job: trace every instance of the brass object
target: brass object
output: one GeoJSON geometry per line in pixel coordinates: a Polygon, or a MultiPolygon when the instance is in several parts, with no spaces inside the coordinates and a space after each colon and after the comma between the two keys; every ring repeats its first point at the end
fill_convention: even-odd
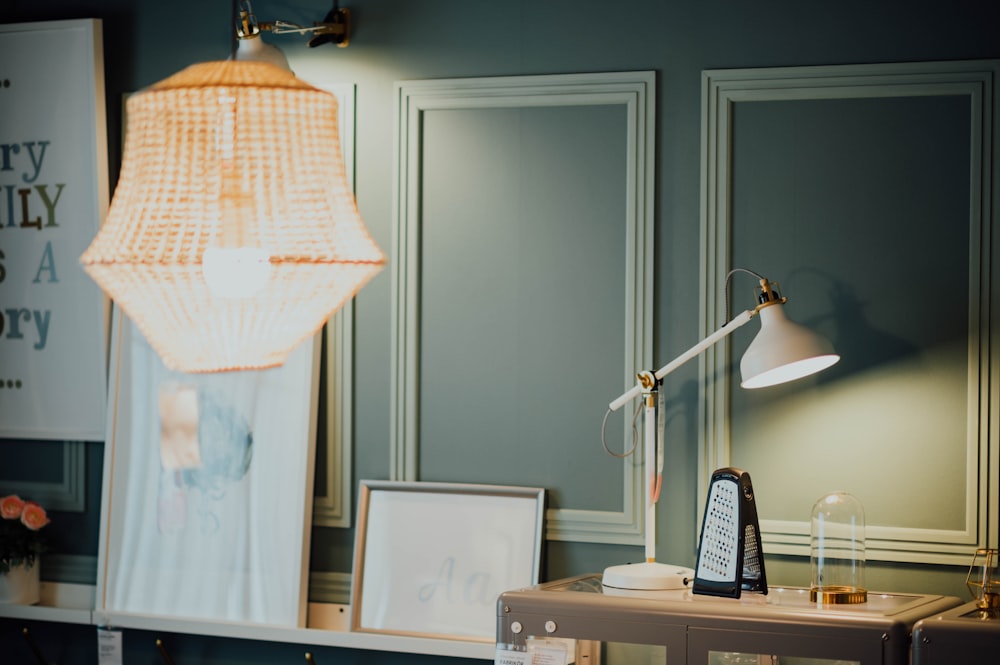
{"type": "Polygon", "coordinates": [[[975,553],[967,575],[966,585],[980,610],[994,612],[1000,609],[1000,573],[998,573],[998,549],[978,548],[975,553]]]}
{"type": "Polygon", "coordinates": [[[810,602],[819,602],[823,604],[859,604],[867,602],[867,590],[848,587],[843,587],[831,586],[833,587],[815,588],[810,588],[810,602]]]}
{"type": "Polygon", "coordinates": [[[768,279],[761,277],[759,281],[760,291],[757,298],[759,303],[754,310],[753,314],[755,315],[763,308],[776,304],[783,304],[787,302],[787,298],[780,296],[779,292],[773,287],[768,279]]]}
{"type": "Polygon", "coordinates": [[[166,648],[162,640],[158,638],[155,642],[156,646],[160,653],[166,665],[174,665],[174,664],[166,649],[166,648]]]}
{"type": "Polygon", "coordinates": [[[652,390],[656,385],[656,380],[654,374],[649,371],[642,371],[637,374],[637,380],[645,390],[652,390]]]}
{"type": "Polygon", "coordinates": [[[313,23],[317,29],[314,36],[308,42],[309,47],[315,47],[324,43],[331,43],[341,48],[347,47],[350,42],[350,9],[336,7],[325,16],[323,23],[313,23]]]}
{"type": "Polygon", "coordinates": [[[22,634],[26,641],[30,649],[40,665],[47,665],[47,661],[44,658],[36,642],[31,635],[28,628],[25,626],[22,630],[22,634]]]}
{"type": "Polygon", "coordinates": [[[310,26],[303,26],[282,20],[268,21],[258,21],[249,2],[244,0],[240,5],[239,19],[236,23],[236,34],[239,39],[253,38],[265,31],[275,34],[313,34],[308,44],[311,48],[326,43],[331,43],[342,48],[350,44],[350,8],[340,8],[337,4],[327,13],[322,22],[315,22],[310,26]]]}

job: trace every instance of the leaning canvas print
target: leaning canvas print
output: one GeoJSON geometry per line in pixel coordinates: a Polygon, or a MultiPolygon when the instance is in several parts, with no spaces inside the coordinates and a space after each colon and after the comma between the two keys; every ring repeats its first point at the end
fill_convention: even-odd
{"type": "Polygon", "coordinates": [[[184,375],[167,369],[132,323],[115,308],[112,341],[112,390],[110,395],[97,607],[113,618],[114,613],[147,614],[304,627],[315,430],[317,342],[305,342],[282,367],[267,370],[184,375]]]}

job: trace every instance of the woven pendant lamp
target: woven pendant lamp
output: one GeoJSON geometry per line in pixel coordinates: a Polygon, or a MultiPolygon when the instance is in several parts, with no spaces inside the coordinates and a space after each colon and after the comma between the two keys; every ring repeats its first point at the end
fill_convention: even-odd
{"type": "Polygon", "coordinates": [[[127,127],[121,175],[105,223],[80,260],[85,270],[133,321],[168,367],[185,373],[267,368],[280,365],[295,347],[310,336],[384,266],[385,258],[360,219],[341,156],[335,97],[296,78],[291,72],[263,62],[224,61],[196,64],[127,99],[127,127]]]}

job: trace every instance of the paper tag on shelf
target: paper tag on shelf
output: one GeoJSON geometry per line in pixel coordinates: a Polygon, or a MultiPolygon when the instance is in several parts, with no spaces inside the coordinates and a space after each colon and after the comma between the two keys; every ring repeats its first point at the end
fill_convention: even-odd
{"type": "Polygon", "coordinates": [[[100,627],[97,629],[98,645],[98,665],[122,665],[123,660],[122,655],[122,634],[120,630],[114,630],[100,627]]]}
{"type": "Polygon", "coordinates": [[[559,640],[540,639],[528,642],[528,652],[531,656],[530,665],[566,665],[571,662],[566,642],[559,640]]]}
{"type": "Polygon", "coordinates": [[[495,654],[495,665],[530,665],[531,661],[531,655],[525,651],[508,650],[502,646],[498,645],[495,654]]]}

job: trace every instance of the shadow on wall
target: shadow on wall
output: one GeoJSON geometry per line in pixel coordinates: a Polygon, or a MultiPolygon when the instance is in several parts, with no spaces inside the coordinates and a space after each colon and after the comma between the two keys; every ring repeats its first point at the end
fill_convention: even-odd
{"type": "Polygon", "coordinates": [[[883,365],[894,364],[903,359],[912,359],[920,355],[920,348],[904,339],[888,333],[874,326],[866,314],[871,305],[861,299],[853,286],[822,271],[807,268],[793,271],[789,276],[789,284],[797,277],[808,275],[816,276],[828,282],[827,292],[831,305],[828,313],[800,322],[811,329],[819,331],[832,329],[831,342],[841,357],[840,362],[815,377],[819,384],[833,384],[845,378],[883,365]]]}

